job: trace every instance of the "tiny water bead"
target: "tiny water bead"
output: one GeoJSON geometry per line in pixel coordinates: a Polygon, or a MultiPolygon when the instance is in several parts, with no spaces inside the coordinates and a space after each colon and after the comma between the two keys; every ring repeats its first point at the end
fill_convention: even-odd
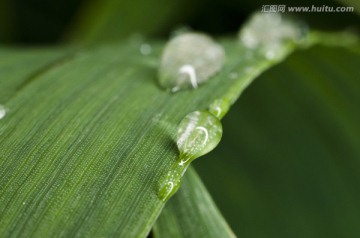
{"type": "Polygon", "coordinates": [[[225,61],[225,52],[221,45],[217,44],[211,37],[201,33],[183,33],[171,39],[164,48],[161,59],[159,70],[159,84],[163,87],[169,89],[173,92],[179,91],[183,89],[196,88],[201,84],[207,81],[219,71],[221,70],[225,61]]]}
{"type": "Polygon", "coordinates": [[[231,72],[229,74],[229,78],[234,80],[237,79],[238,79],[239,75],[236,71],[231,72]]]}
{"type": "Polygon", "coordinates": [[[220,120],[210,112],[206,111],[196,111],[187,115],[180,123],[178,129],[178,133],[177,145],[179,152],[179,158],[166,175],[163,181],[160,183],[159,198],[164,201],[171,197],[176,192],[180,185],[182,177],[189,165],[193,160],[213,150],[218,144],[222,136],[222,126],[220,120]]]}
{"type": "Polygon", "coordinates": [[[209,112],[210,112],[214,115],[219,119],[222,119],[223,117],[228,111],[230,107],[230,102],[226,99],[217,99],[211,104],[210,104],[209,108],[209,112]]]}
{"type": "Polygon", "coordinates": [[[250,19],[242,28],[239,33],[239,38],[244,46],[250,49],[259,49],[264,55],[268,59],[274,59],[277,55],[281,55],[284,43],[289,42],[297,42],[303,39],[305,35],[305,27],[297,22],[285,18],[279,13],[255,13],[250,19]]]}
{"type": "Polygon", "coordinates": [[[252,73],[256,71],[256,68],[252,66],[249,66],[245,68],[244,71],[246,73],[252,73]]]}
{"type": "Polygon", "coordinates": [[[6,115],[7,110],[6,107],[0,104],[0,120],[4,118],[6,115]]]}
{"type": "Polygon", "coordinates": [[[182,177],[182,173],[186,171],[187,168],[182,168],[178,166],[174,165],[170,172],[169,171],[164,180],[161,184],[161,187],[158,193],[158,197],[163,201],[165,201],[169,199],[172,195],[174,195],[179,188],[181,184],[182,177]]]}
{"type": "Polygon", "coordinates": [[[152,49],[151,45],[144,43],[140,45],[140,53],[143,55],[147,55],[151,54],[152,50],[152,49]]]}
{"type": "Polygon", "coordinates": [[[276,55],[276,52],[272,50],[267,50],[265,53],[265,57],[270,60],[274,59],[276,55]]]}

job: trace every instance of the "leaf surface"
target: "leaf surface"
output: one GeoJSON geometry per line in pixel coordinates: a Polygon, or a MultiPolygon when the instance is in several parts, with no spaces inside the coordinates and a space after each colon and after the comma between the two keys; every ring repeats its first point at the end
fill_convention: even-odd
{"type": "Polygon", "coordinates": [[[59,62],[60,60],[68,54],[68,49],[27,49],[5,48],[1,47],[0,50],[1,57],[0,62],[0,104],[6,102],[16,91],[20,89],[22,85],[29,81],[47,67],[53,66],[51,65],[59,62]]]}
{"type": "MultiPolygon", "coordinates": [[[[225,99],[233,103],[250,82],[261,73],[279,61],[294,49],[294,45],[284,45],[284,55],[276,60],[269,60],[256,54],[248,58],[249,50],[243,47],[236,40],[224,40],[222,43],[227,54],[227,61],[222,71],[197,90],[188,90],[173,94],[159,87],[157,81],[157,70],[159,55],[164,43],[152,43],[153,52],[148,56],[142,55],[139,50],[139,45],[126,41],[121,44],[100,47],[78,53],[60,64],[55,64],[45,68],[6,102],[8,113],[0,122],[0,236],[7,237],[143,237],[147,235],[165,203],[158,198],[159,184],[176,161],[178,153],[175,143],[178,123],[189,113],[196,110],[205,110],[215,99],[225,99]],[[229,77],[235,73],[237,77],[229,77]]],[[[15,77],[18,81],[22,77],[15,77]]]]}
{"type": "Polygon", "coordinates": [[[235,237],[235,236],[220,213],[194,169],[189,169],[183,180],[182,186],[177,193],[165,206],[159,218],[155,224],[153,230],[154,237],[157,238],[167,237],[178,238],[186,237],[191,238],[205,237],[214,238],[220,237],[224,238],[229,237],[235,237]]]}

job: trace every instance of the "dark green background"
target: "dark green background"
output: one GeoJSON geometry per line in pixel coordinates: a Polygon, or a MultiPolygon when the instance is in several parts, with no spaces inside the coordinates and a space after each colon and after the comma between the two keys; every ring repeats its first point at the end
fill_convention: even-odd
{"type": "MultiPolygon", "coordinates": [[[[172,30],[182,26],[188,26],[195,30],[202,31],[217,35],[233,34],[252,12],[260,10],[263,4],[284,4],[288,6],[342,6],[341,4],[335,1],[313,1],[309,0],[301,1],[287,0],[277,1],[273,0],[267,1],[213,0],[215,1],[203,0],[194,1],[188,0],[131,0],[50,0],[1,0],[0,5],[0,39],[2,43],[17,44],[50,44],[67,41],[71,41],[71,37],[77,31],[81,31],[77,24],[81,20],[94,18],[98,15],[107,13],[94,11],[89,14],[83,10],[94,4],[104,5],[109,2],[115,6],[113,12],[108,15],[114,14],[107,23],[107,32],[112,32],[108,38],[112,40],[124,38],[133,33],[144,33],[149,36],[156,37],[167,37],[172,30]]],[[[359,18],[353,13],[298,13],[297,16],[313,26],[329,30],[358,26],[359,18]]],[[[354,6],[359,4],[354,0],[354,6]]]]}
{"type": "Polygon", "coordinates": [[[245,92],[223,120],[224,136],[219,146],[211,153],[195,162],[196,168],[216,202],[239,237],[284,237],[299,238],[360,237],[360,108],[360,76],[358,68],[359,64],[355,54],[346,52],[340,48],[316,47],[310,50],[294,53],[289,59],[260,76],[245,92]]]}

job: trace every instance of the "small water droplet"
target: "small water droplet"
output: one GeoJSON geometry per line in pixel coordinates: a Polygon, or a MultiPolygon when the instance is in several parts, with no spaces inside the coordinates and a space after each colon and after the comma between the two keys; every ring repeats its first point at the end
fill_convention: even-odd
{"type": "Polygon", "coordinates": [[[7,111],[6,107],[0,104],[0,120],[4,118],[6,115],[7,111]]]}
{"type": "Polygon", "coordinates": [[[214,115],[219,119],[222,119],[223,117],[228,111],[230,107],[230,104],[228,100],[226,99],[217,99],[211,104],[210,104],[209,108],[209,112],[210,112],[214,115]]]}
{"type": "Polygon", "coordinates": [[[151,45],[144,43],[145,44],[141,44],[140,49],[140,53],[143,55],[147,55],[151,54],[152,50],[152,49],[151,45]]]}
{"type": "Polygon", "coordinates": [[[275,51],[272,50],[268,50],[265,54],[266,58],[270,60],[274,59],[275,57],[275,51]]]}
{"type": "Polygon", "coordinates": [[[244,69],[245,73],[252,73],[255,69],[255,68],[250,66],[248,67],[247,67],[244,69]]]}
{"type": "Polygon", "coordinates": [[[234,71],[229,73],[229,78],[232,79],[237,79],[239,75],[237,72],[234,71]]]}
{"type": "Polygon", "coordinates": [[[164,179],[160,184],[158,195],[161,200],[165,201],[171,197],[178,189],[181,183],[181,180],[189,165],[193,160],[213,150],[219,144],[222,134],[222,126],[220,120],[211,113],[206,111],[196,111],[188,114],[180,123],[178,129],[178,134],[177,145],[179,152],[179,158],[173,165],[171,170],[166,175],[164,179]]]}
{"type": "Polygon", "coordinates": [[[206,82],[222,68],[225,60],[225,54],[223,48],[208,36],[200,33],[185,33],[172,38],[164,49],[161,59],[159,71],[159,82],[162,87],[170,89],[173,93],[183,89],[196,88],[201,84],[206,82]]]}
{"type": "Polygon", "coordinates": [[[211,113],[206,111],[196,111],[187,115],[181,122],[178,129],[178,136],[177,145],[180,153],[181,161],[192,159],[199,157],[209,152],[216,147],[220,140],[222,135],[222,127],[221,123],[218,118],[211,113]]]}
{"type": "Polygon", "coordinates": [[[277,57],[277,55],[281,55],[282,51],[283,44],[290,41],[293,42],[297,42],[303,39],[305,34],[304,27],[299,23],[285,18],[279,13],[255,13],[249,20],[242,28],[239,32],[239,38],[244,46],[250,49],[259,49],[263,53],[265,57],[269,59],[273,59],[277,57]]]}
{"type": "Polygon", "coordinates": [[[176,86],[172,88],[171,91],[173,93],[180,91],[182,89],[178,86],[176,86]]]}
{"type": "Polygon", "coordinates": [[[181,168],[177,165],[174,165],[172,169],[166,176],[164,180],[161,184],[161,187],[158,194],[159,198],[163,201],[167,200],[177,191],[180,186],[182,178],[182,174],[181,173],[186,171],[186,168],[181,168]]]}

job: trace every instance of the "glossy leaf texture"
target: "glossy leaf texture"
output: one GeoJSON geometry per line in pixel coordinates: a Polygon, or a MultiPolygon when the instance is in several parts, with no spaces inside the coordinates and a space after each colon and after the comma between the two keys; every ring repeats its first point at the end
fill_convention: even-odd
{"type": "MultiPolygon", "coordinates": [[[[198,110],[206,110],[213,101],[220,99],[235,100],[249,83],[260,73],[277,62],[268,60],[263,57],[247,59],[242,57],[247,51],[236,41],[226,40],[222,42],[227,54],[227,62],[222,71],[201,88],[173,94],[160,88],[157,82],[157,69],[162,43],[152,43],[153,53],[145,56],[139,51],[140,46],[133,42],[126,41],[121,44],[101,47],[75,53],[66,61],[46,67],[38,73],[26,84],[6,101],[7,114],[0,122],[0,234],[5,237],[18,236],[30,237],[99,236],[109,237],[113,236],[140,237],[145,236],[150,230],[164,203],[158,196],[161,181],[176,161],[178,154],[176,143],[177,126],[188,113],[198,110]],[[228,77],[233,70],[237,72],[237,78],[228,77]]],[[[291,52],[293,47],[286,47],[287,52],[291,52]]]]}
{"type": "Polygon", "coordinates": [[[189,169],[183,180],[182,186],[177,193],[165,206],[159,218],[155,224],[153,230],[153,238],[166,238],[168,237],[175,238],[189,237],[187,238],[212,237],[233,238],[235,236],[217,208],[194,169],[189,169]]]}
{"type": "Polygon", "coordinates": [[[22,49],[16,48],[10,48],[0,47],[0,52],[1,56],[0,63],[0,104],[4,103],[28,81],[35,77],[48,67],[58,64],[66,59],[66,57],[69,53],[70,49],[62,48],[30,49],[26,48],[22,49]]]}

